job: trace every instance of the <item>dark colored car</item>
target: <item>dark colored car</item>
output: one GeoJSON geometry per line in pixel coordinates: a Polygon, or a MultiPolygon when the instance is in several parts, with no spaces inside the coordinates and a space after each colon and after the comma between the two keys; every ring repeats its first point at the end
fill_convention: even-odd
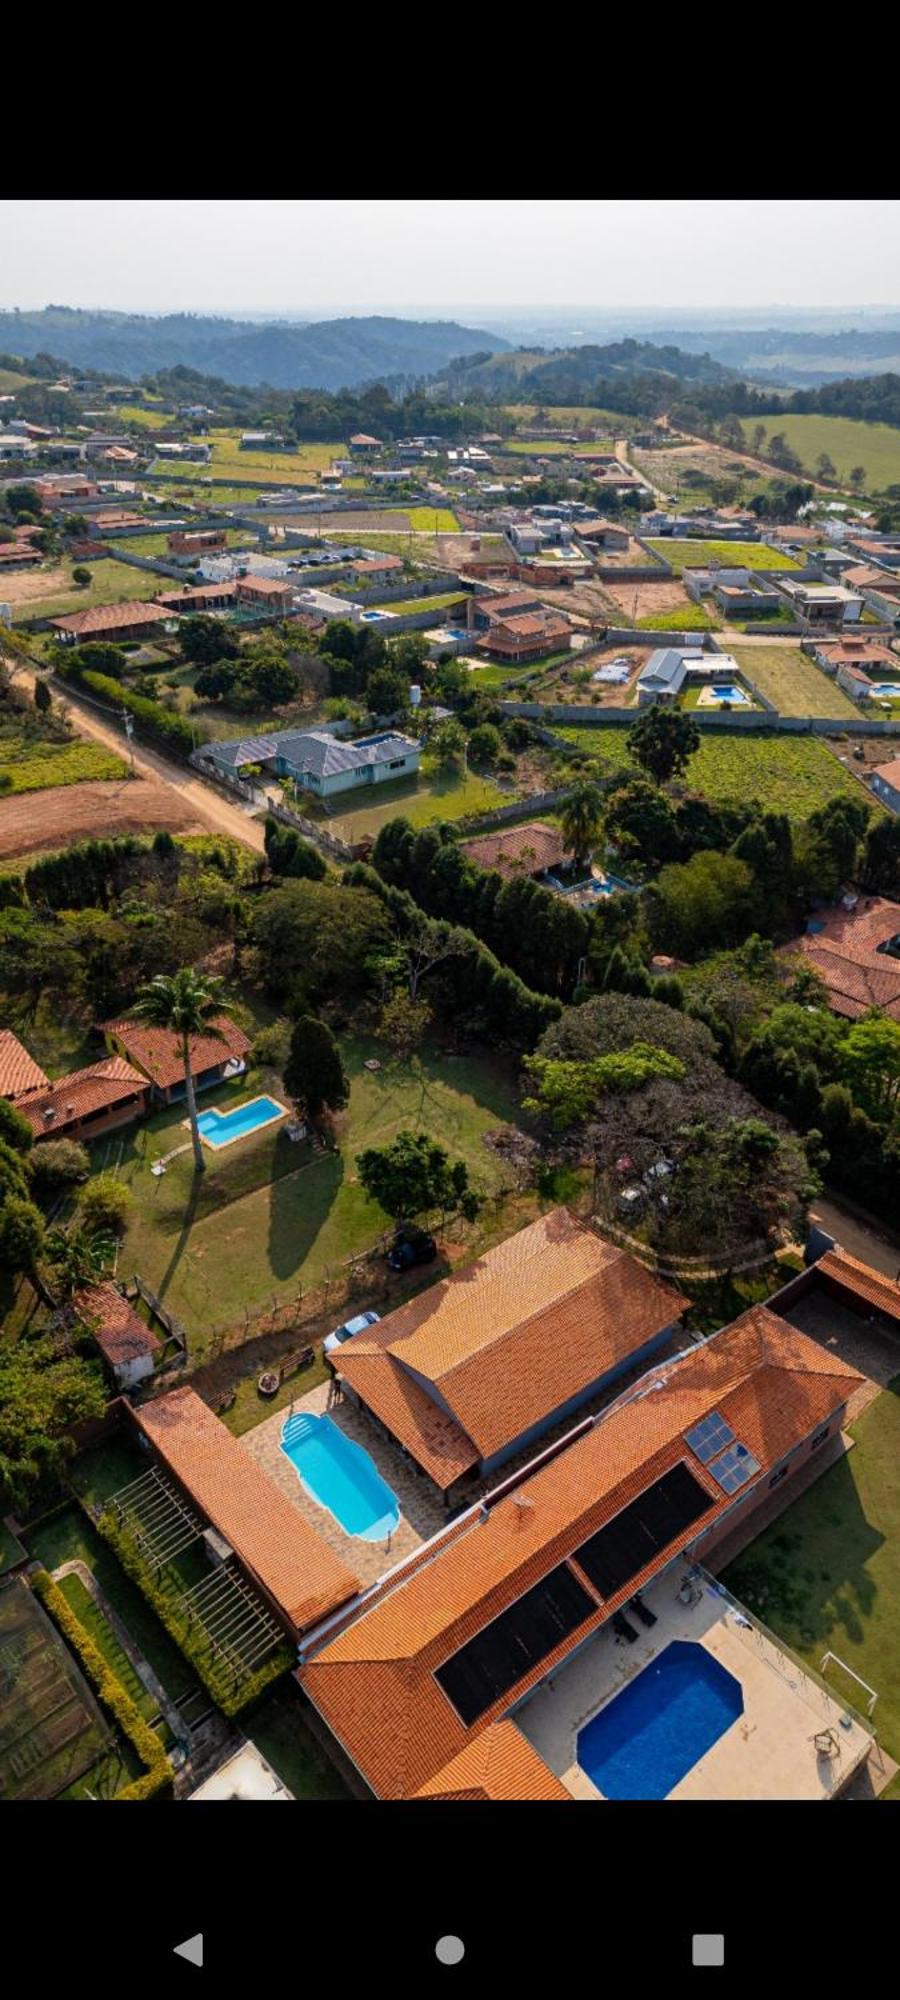
{"type": "Polygon", "coordinates": [[[429,1263],[437,1257],[437,1246],[433,1237],[425,1231],[409,1229],[398,1233],[388,1254],[388,1267],[397,1272],[403,1272],[415,1266],[429,1263]]]}

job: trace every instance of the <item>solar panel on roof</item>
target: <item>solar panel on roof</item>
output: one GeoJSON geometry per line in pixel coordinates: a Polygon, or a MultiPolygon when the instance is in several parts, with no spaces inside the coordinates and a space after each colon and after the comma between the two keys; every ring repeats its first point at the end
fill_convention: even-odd
{"type": "Polygon", "coordinates": [[[434,1676],[467,1727],[508,1691],[597,1609],[595,1603],[564,1563],[491,1622],[437,1670],[434,1676]]]}
{"type": "Polygon", "coordinates": [[[611,1597],[644,1568],[646,1564],[678,1538],[714,1504],[684,1461],[677,1464],[573,1553],[575,1559],[603,1598],[611,1597]]]}
{"type": "Polygon", "coordinates": [[[726,1493],[732,1493],[748,1482],[760,1469],[760,1463],[746,1446],[736,1441],[710,1464],[709,1468],[717,1482],[726,1493]]]}
{"type": "Polygon", "coordinates": [[[706,1464],[734,1439],[734,1432],[718,1411],[712,1411],[690,1430],[685,1433],[685,1439],[702,1463],[706,1464]]]}

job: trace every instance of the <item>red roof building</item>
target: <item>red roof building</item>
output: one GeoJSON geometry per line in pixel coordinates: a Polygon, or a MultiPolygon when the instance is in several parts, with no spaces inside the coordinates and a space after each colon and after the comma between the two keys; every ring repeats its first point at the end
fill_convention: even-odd
{"type": "MultiPolygon", "coordinates": [[[[121,1056],[151,1084],[156,1094],[168,1102],[184,1094],[185,1074],[178,1038],[172,1031],[125,1019],[104,1024],[102,1032],[111,1051],[121,1056]]],[[[222,1016],[210,1024],[218,1033],[192,1037],[191,1046],[192,1073],[197,1087],[203,1088],[231,1074],[239,1074],[250,1048],[249,1038],[234,1022],[222,1016]]]]}
{"type": "Polygon", "coordinates": [[[35,1140],[64,1136],[76,1140],[89,1140],[132,1122],[148,1110],[150,1094],[147,1078],[120,1056],[111,1056],[52,1082],[44,1079],[44,1087],[30,1092],[18,1106],[31,1125],[35,1140]]]}
{"type": "Polygon", "coordinates": [[[816,927],[782,950],[784,955],[799,954],[811,965],[827,986],[831,1010],[848,1019],[857,1019],[873,1008],[879,1008],[895,1020],[900,1021],[900,904],[876,897],[866,898],[850,909],[839,908],[816,920],[816,927]],[[897,956],[884,948],[893,945],[897,956]]]}
{"type": "Polygon", "coordinates": [[[152,1374],[163,1345],[155,1330],[141,1319],[129,1302],[113,1283],[102,1283],[84,1289],[75,1295],[74,1304],[77,1315],[94,1340],[120,1389],[132,1388],[152,1374]]]}
{"type": "Polygon", "coordinates": [[[570,857],[559,829],[540,822],[532,822],[489,833],[461,843],[461,851],[469,861],[484,869],[499,873],[506,881],[538,876],[550,869],[564,865],[570,857]]]}
{"type": "Polygon", "coordinates": [[[13,1032],[8,1029],[0,1029],[0,1097],[16,1101],[35,1091],[49,1086],[48,1078],[13,1032]]]}

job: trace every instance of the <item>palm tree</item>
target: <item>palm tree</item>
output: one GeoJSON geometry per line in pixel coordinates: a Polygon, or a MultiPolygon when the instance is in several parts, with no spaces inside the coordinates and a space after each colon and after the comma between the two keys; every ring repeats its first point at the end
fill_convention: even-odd
{"type": "Polygon", "coordinates": [[[223,982],[218,978],[205,975],[185,966],[172,976],[158,976],[140,990],[134,1011],[138,1019],[151,1026],[171,1031],[177,1038],[185,1075],[185,1084],[196,1171],[202,1173],[206,1165],[198,1126],[194,1082],[191,1064],[191,1041],[199,1035],[224,1042],[224,1036],[215,1024],[217,1018],[228,1015],[229,1009],[223,997],[223,982]]]}
{"type": "Polygon", "coordinates": [[[53,1228],[46,1234],[43,1251],[44,1261],[52,1267],[54,1283],[57,1294],[70,1301],[77,1292],[99,1283],[106,1277],[114,1261],[116,1245],[113,1237],[106,1232],[90,1233],[79,1225],[67,1231],[61,1228],[53,1228]]]}
{"type": "Polygon", "coordinates": [[[578,780],[561,806],[561,827],[566,846],[573,854],[576,864],[586,866],[602,830],[603,816],[601,797],[596,785],[588,779],[578,780]]]}

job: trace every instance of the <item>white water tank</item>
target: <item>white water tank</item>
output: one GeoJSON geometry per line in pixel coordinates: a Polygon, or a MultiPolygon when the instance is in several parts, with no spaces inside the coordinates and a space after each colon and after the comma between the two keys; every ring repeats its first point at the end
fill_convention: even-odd
{"type": "Polygon", "coordinates": [[[416,708],[420,705],[422,692],[420,684],[411,684],[409,690],[409,703],[411,708],[416,708]]]}

